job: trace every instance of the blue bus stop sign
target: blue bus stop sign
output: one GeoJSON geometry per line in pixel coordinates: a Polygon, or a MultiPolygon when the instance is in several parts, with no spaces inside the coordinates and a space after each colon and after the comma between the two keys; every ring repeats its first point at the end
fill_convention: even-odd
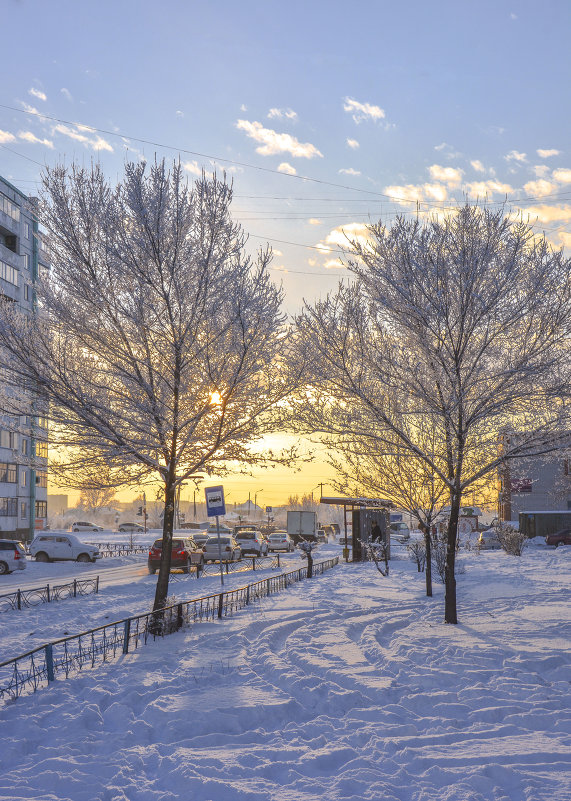
{"type": "Polygon", "coordinates": [[[224,497],[224,491],[222,486],[215,487],[205,487],[205,493],[207,512],[207,517],[213,517],[224,516],[226,512],[224,497]]]}

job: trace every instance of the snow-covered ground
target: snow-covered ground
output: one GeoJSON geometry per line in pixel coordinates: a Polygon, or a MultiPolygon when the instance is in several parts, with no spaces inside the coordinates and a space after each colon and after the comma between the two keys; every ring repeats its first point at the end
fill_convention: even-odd
{"type": "MultiPolygon", "coordinates": [[[[549,549],[539,543],[517,558],[496,551],[462,554],[465,572],[458,576],[459,626],[443,625],[443,588],[435,576],[434,598],[424,598],[424,578],[406,558],[404,548],[394,547],[390,577],[382,578],[371,563],[341,565],[312,580],[305,581],[219,622],[200,624],[143,647],[124,658],[1,707],[0,799],[46,801],[363,801],[568,801],[571,796],[571,619],[571,548],[549,549]]],[[[8,658],[49,639],[150,608],[155,578],[142,574],[105,586],[99,595],[2,614],[2,658],[8,658]]],[[[217,591],[220,579],[180,576],[172,581],[171,592],[181,599],[217,591]]],[[[97,572],[133,566],[136,556],[97,564],[97,572]]],[[[248,573],[229,577],[227,586],[239,586],[260,576],[248,573]]],[[[323,546],[317,558],[340,552],[339,546],[323,546]]],[[[71,566],[29,565],[40,570],[69,570],[71,566]]]]}

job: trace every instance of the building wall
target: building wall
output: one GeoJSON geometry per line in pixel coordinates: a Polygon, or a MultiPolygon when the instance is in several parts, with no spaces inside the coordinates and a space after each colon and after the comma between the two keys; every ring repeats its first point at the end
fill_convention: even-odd
{"type": "Polygon", "coordinates": [[[566,452],[551,456],[525,459],[510,460],[500,473],[500,518],[506,520],[517,520],[520,512],[531,511],[544,511],[571,510],[571,460],[566,452]]]}
{"type": "MultiPolygon", "coordinates": [[[[0,536],[30,540],[35,529],[44,526],[47,516],[47,455],[48,437],[47,416],[32,395],[25,396],[10,384],[9,374],[3,374],[0,379],[0,536]],[[11,399],[16,399],[18,407],[16,415],[11,399]]],[[[49,267],[33,211],[34,202],[0,176],[0,298],[5,302],[13,302],[30,314],[35,314],[35,284],[41,269],[49,267]]]]}

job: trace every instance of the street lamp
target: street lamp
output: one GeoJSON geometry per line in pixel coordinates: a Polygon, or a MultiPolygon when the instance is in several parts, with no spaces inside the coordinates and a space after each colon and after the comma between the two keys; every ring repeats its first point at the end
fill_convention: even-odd
{"type": "Polygon", "coordinates": [[[262,492],[263,492],[263,489],[260,489],[255,492],[254,501],[254,506],[257,507],[257,495],[262,492]]]}

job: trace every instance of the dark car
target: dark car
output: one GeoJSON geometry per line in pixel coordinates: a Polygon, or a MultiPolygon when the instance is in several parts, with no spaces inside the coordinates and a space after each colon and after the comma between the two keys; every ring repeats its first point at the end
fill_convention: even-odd
{"type": "MultiPolygon", "coordinates": [[[[201,550],[191,538],[177,538],[172,539],[171,564],[171,569],[181,569],[183,573],[189,573],[192,565],[204,565],[204,558],[201,550]]],[[[151,547],[148,557],[148,569],[150,574],[154,574],[160,566],[162,551],[162,539],[157,539],[151,547]]]]}
{"type": "Polygon", "coordinates": [[[554,533],[547,535],[545,539],[546,544],[552,546],[567,545],[571,545],[571,528],[566,528],[554,533]]]}

